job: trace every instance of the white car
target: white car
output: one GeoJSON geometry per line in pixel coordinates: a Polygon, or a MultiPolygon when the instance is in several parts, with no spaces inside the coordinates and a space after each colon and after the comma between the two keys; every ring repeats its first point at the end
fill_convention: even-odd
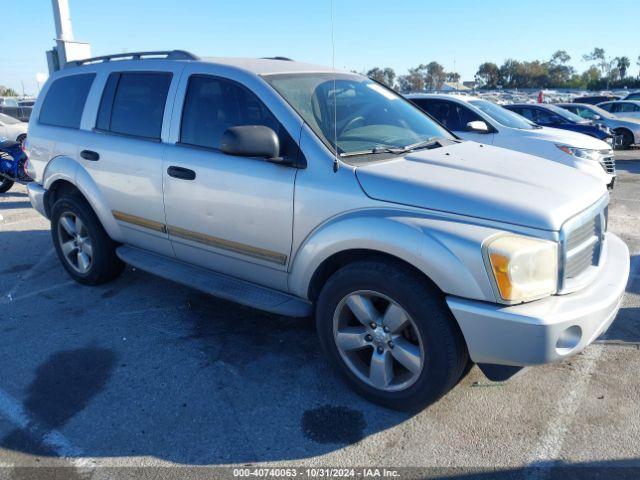
{"type": "Polygon", "coordinates": [[[0,113],[0,140],[4,139],[17,141],[23,143],[27,136],[28,123],[23,122],[8,115],[0,113]]]}
{"type": "Polygon", "coordinates": [[[622,100],[620,101],[611,101],[599,103],[598,106],[603,109],[618,117],[635,118],[635,119],[640,118],[640,101],[634,100],[622,100]]]}
{"type": "Polygon", "coordinates": [[[611,146],[605,142],[583,134],[559,129],[538,126],[521,116],[489,101],[469,96],[455,96],[439,94],[408,94],[407,98],[450,130],[463,139],[510,149],[538,156],[568,165],[595,176],[611,188],[615,179],[615,163],[611,146]]]}

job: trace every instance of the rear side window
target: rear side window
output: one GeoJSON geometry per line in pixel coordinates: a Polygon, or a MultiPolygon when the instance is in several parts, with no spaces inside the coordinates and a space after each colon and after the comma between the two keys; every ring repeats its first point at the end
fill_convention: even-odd
{"type": "Polygon", "coordinates": [[[181,125],[180,142],[192,145],[218,149],[222,135],[226,129],[234,126],[259,125],[270,127],[281,137],[281,145],[283,140],[280,130],[280,124],[267,108],[256,95],[243,86],[232,81],[216,77],[200,75],[193,75],[190,79],[184,104],[181,125]]]}
{"type": "Polygon", "coordinates": [[[95,78],[95,74],[85,74],[69,76],[57,79],[51,85],[43,102],[39,117],[39,123],[56,126],[72,128],[79,128],[84,106],[91,86],[95,78]]]}
{"type": "Polygon", "coordinates": [[[97,119],[96,128],[102,130],[121,134],[153,139],[160,139],[165,106],[169,87],[171,82],[172,74],[167,72],[127,72],[125,73],[114,73],[110,75],[104,90],[97,119]]]}

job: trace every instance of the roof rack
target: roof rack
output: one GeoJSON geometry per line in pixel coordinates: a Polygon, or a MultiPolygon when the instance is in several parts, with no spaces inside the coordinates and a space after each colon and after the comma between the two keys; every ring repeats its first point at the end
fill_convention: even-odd
{"type": "Polygon", "coordinates": [[[199,60],[199,57],[189,52],[181,50],[172,50],[170,51],[159,51],[139,52],[125,53],[101,56],[67,62],[66,66],[79,66],[87,64],[103,63],[120,59],[140,60],[149,57],[152,59],[181,60],[199,60]]]}
{"type": "Polygon", "coordinates": [[[294,61],[290,58],[281,56],[277,56],[273,57],[262,57],[262,59],[273,60],[290,61],[294,61]]]}

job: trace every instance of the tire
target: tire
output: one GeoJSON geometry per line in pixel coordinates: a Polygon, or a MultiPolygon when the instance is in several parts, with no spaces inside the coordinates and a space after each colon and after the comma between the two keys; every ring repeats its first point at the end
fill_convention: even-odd
{"type": "Polygon", "coordinates": [[[20,134],[16,139],[16,141],[22,145],[26,139],[27,135],[25,134],[20,134]]]}
{"type": "Polygon", "coordinates": [[[382,261],[362,261],[345,266],[330,277],[319,295],[316,312],[316,325],[321,345],[331,362],[343,375],[352,388],[368,400],[395,410],[417,411],[435,402],[457,384],[468,362],[468,352],[459,327],[445,303],[442,293],[429,282],[403,265],[382,261]],[[375,359],[376,366],[387,363],[391,357],[392,367],[381,369],[390,375],[375,374],[371,366],[375,359]],[[367,303],[375,309],[370,316],[363,314],[368,308],[359,308],[367,303]],[[377,315],[378,319],[374,330],[366,319],[377,315]],[[365,318],[358,319],[353,311],[360,311],[359,316],[365,318]],[[398,324],[406,325],[401,329],[396,328],[398,324]],[[367,335],[359,336],[364,331],[367,335]]]}
{"type": "Polygon", "coordinates": [[[622,129],[618,131],[618,134],[622,135],[622,148],[624,149],[628,149],[633,145],[634,141],[634,137],[632,132],[628,130],[622,129]]]}
{"type": "Polygon", "coordinates": [[[59,258],[65,269],[74,280],[84,285],[97,285],[105,283],[119,276],[124,268],[124,264],[117,256],[115,252],[116,244],[108,236],[94,212],[85,199],[78,195],[66,195],[56,201],[52,209],[51,220],[51,230],[53,242],[59,258]]]}
{"type": "Polygon", "coordinates": [[[13,181],[8,178],[4,177],[0,177],[0,193],[5,193],[13,187],[14,183],[14,181],[13,181]]]}

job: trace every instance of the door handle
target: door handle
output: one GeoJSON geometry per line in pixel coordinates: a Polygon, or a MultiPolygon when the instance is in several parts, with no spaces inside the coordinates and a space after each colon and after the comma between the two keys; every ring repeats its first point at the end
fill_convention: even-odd
{"type": "Polygon", "coordinates": [[[86,160],[93,161],[97,161],[100,159],[100,155],[97,152],[89,150],[82,150],[80,154],[81,157],[86,160]]]}
{"type": "Polygon", "coordinates": [[[175,178],[186,180],[194,180],[196,177],[196,172],[192,170],[186,168],[174,166],[170,166],[167,170],[168,175],[175,178]]]}

